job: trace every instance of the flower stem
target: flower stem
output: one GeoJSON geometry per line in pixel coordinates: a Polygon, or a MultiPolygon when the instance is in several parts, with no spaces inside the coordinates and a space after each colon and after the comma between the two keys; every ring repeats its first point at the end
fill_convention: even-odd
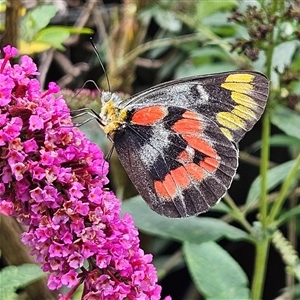
{"type": "Polygon", "coordinates": [[[266,268],[268,252],[269,252],[270,238],[266,237],[260,242],[256,241],[256,254],[255,267],[255,271],[252,284],[252,289],[251,287],[252,293],[251,298],[254,300],[262,299],[262,295],[265,279],[266,268]]]}
{"type": "Polygon", "coordinates": [[[270,112],[266,111],[263,117],[262,149],[261,152],[261,166],[260,170],[261,176],[261,192],[259,209],[260,213],[261,224],[260,233],[256,234],[255,244],[256,246],[255,264],[253,280],[252,285],[252,299],[255,300],[260,299],[263,292],[267,261],[270,240],[266,234],[267,220],[267,200],[267,174],[269,158],[269,146],[270,124],[270,118],[269,113],[270,112]]]}
{"type": "Polygon", "coordinates": [[[263,127],[262,138],[261,161],[260,171],[261,177],[261,186],[260,207],[259,205],[261,224],[262,222],[262,227],[264,230],[267,226],[268,203],[267,194],[268,190],[267,189],[267,174],[269,162],[269,153],[270,149],[269,148],[270,126],[270,116],[268,110],[267,108],[263,116],[263,127]]]}
{"type": "MultiPolygon", "coordinates": [[[[261,191],[259,207],[259,212],[261,224],[260,232],[256,234],[255,241],[256,250],[254,274],[252,284],[252,299],[254,300],[261,299],[263,293],[269,249],[270,243],[270,237],[267,233],[268,221],[268,199],[267,195],[268,191],[267,180],[267,174],[269,162],[270,144],[270,113],[268,107],[267,107],[262,119],[263,125],[262,139],[261,160],[260,172],[261,180],[261,191]]],[[[274,42],[274,32],[275,28],[274,27],[270,34],[270,38],[268,47],[266,50],[266,74],[269,78],[271,77],[273,52],[275,47],[274,42]]],[[[278,0],[273,0],[272,9],[271,13],[275,14],[278,7],[278,0]]],[[[261,5],[267,5],[266,1],[262,1],[261,5]]]]}
{"type": "Polygon", "coordinates": [[[224,196],[224,199],[227,203],[229,207],[230,207],[232,211],[231,213],[233,218],[239,222],[249,233],[252,233],[252,228],[250,224],[245,217],[245,215],[241,210],[235,203],[228,193],[224,196]]]}

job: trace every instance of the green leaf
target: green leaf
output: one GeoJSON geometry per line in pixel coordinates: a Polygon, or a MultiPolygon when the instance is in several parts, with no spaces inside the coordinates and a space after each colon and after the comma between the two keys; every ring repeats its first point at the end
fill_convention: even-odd
{"type": "Polygon", "coordinates": [[[92,30],[87,28],[77,29],[68,27],[56,26],[51,26],[40,31],[34,36],[33,41],[35,42],[47,44],[60,50],[64,50],[64,48],[62,44],[72,33],[81,34],[92,34],[93,32],[92,30]]]}
{"type": "Polygon", "coordinates": [[[171,219],[157,214],[149,208],[141,197],[135,197],[123,202],[122,207],[122,212],[127,212],[133,216],[136,226],[142,231],[154,235],[178,241],[188,241],[196,243],[200,243],[213,240],[217,240],[223,237],[233,240],[240,240],[248,238],[248,234],[245,232],[218,219],[205,217],[193,217],[178,219],[171,219]]]}
{"type": "Polygon", "coordinates": [[[204,295],[206,300],[211,299],[250,299],[250,292],[248,288],[248,283],[247,276],[235,260],[224,250],[217,244],[213,242],[208,242],[200,244],[185,242],[183,249],[189,271],[198,290],[204,295]]]}
{"type": "Polygon", "coordinates": [[[63,45],[62,44],[70,35],[70,33],[66,30],[57,30],[57,31],[47,28],[48,29],[41,30],[34,38],[33,42],[36,42],[46,44],[55,48],[59,50],[63,50],[65,49],[63,45]]]}
{"type": "Polygon", "coordinates": [[[141,12],[140,13],[140,19],[142,20],[144,19],[149,20],[152,16],[157,23],[160,27],[168,31],[174,32],[178,32],[180,31],[182,27],[182,23],[176,16],[176,15],[172,10],[171,5],[172,7],[172,2],[168,3],[156,3],[147,7],[141,12]]]}
{"type": "Polygon", "coordinates": [[[203,24],[211,28],[214,32],[215,33],[217,32],[222,33],[223,36],[227,36],[232,38],[235,34],[237,29],[237,25],[232,22],[228,22],[228,18],[232,15],[232,10],[228,10],[226,11],[221,11],[214,13],[203,20],[203,24]]]}
{"type": "MultiPolygon", "coordinates": [[[[291,168],[292,168],[296,160],[292,160],[284,163],[280,165],[268,170],[267,175],[267,187],[268,191],[275,187],[279,184],[283,182],[291,168]]],[[[259,175],[254,181],[252,184],[247,197],[246,204],[249,207],[255,203],[255,201],[259,198],[261,190],[261,178],[259,175]]]]}
{"type": "MultiPolygon", "coordinates": [[[[293,147],[300,147],[300,139],[299,139],[295,137],[289,136],[282,134],[275,134],[270,137],[270,145],[272,146],[292,148],[293,147]]],[[[261,141],[257,141],[251,145],[250,149],[252,152],[257,151],[260,149],[261,149],[261,141]]]]}
{"type": "Polygon", "coordinates": [[[213,207],[212,207],[211,211],[216,212],[222,213],[225,214],[230,214],[231,210],[228,205],[225,204],[224,201],[220,201],[218,204],[213,207]]]}
{"type": "Polygon", "coordinates": [[[182,23],[181,22],[172,11],[166,10],[159,10],[157,14],[154,15],[154,18],[157,23],[158,24],[163,28],[172,32],[178,32],[180,31],[182,27],[182,23]]]}
{"type": "Polygon", "coordinates": [[[208,63],[204,63],[200,66],[194,66],[188,63],[183,64],[178,67],[175,74],[175,78],[179,78],[198,75],[203,74],[211,74],[221,72],[223,72],[236,69],[236,68],[237,67],[230,63],[225,62],[221,62],[217,64],[208,63]]]}
{"type": "Polygon", "coordinates": [[[41,270],[39,266],[34,264],[25,264],[18,266],[10,266],[6,267],[0,271],[0,291],[1,299],[15,299],[15,291],[19,288],[23,287],[45,276],[45,273],[41,270]]]}
{"type": "Polygon", "coordinates": [[[55,5],[51,4],[42,4],[33,9],[29,10],[22,19],[21,22],[21,37],[28,42],[32,40],[35,34],[37,34],[40,30],[44,28],[48,25],[50,21],[55,15],[58,10],[58,9],[55,5]]]}
{"type": "Polygon", "coordinates": [[[196,10],[195,21],[197,22],[201,22],[205,18],[209,16],[222,10],[230,10],[238,4],[239,3],[235,0],[229,0],[225,1],[202,1],[194,2],[197,4],[195,8],[196,10]]]}
{"type": "Polygon", "coordinates": [[[279,81],[279,77],[278,72],[283,73],[286,67],[287,66],[291,65],[292,60],[299,46],[299,41],[295,39],[295,40],[290,41],[282,43],[280,43],[275,47],[272,58],[272,66],[271,70],[273,70],[271,74],[271,78],[270,79],[273,84],[277,85],[279,81]]]}
{"type": "Polygon", "coordinates": [[[277,224],[275,225],[280,226],[282,224],[286,223],[288,220],[294,217],[298,217],[300,213],[300,207],[298,204],[297,206],[291,209],[290,209],[286,212],[285,212],[281,215],[280,216],[276,222],[277,224]]]}
{"type": "Polygon", "coordinates": [[[271,118],[271,123],[276,126],[280,129],[286,134],[297,138],[300,139],[300,118],[299,114],[292,110],[288,108],[281,105],[279,105],[272,111],[271,118]]]}
{"type": "Polygon", "coordinates": [[[300,139],[292,136],[289,136],[281,134],[277,134],[270,137],[270,145],[272,146],[291,147],[300,147],[300,139]]]}
{"type": "Polygon", "coordinates": [[[206,63],[210,62],[213,64],[215,60],[219,61],[224,60],[224,61],[228,60],[228,56],[219,48],[212,46],[205,46],[207,47],[191,50],[190,53],[190,57],[193,58],[194,63],[199,66],[204,63],[206,63]]]}

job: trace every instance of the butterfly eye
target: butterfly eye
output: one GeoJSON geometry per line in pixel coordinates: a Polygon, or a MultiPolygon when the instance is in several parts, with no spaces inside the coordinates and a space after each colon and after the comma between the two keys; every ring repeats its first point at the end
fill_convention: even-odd
{"type": "Polygon", "coordinates": [[[103,107],[108,101],[112,100],[112,102],[116,105],[120,104],[122,101],[122,100],[118,95],[114,93],[108,92],[103,91],[101,95],[101,102],[103,107]]]}
{"type": "Polygon", "coordinates": [[[107,92],[103,91],[101,95],[101,101],[102,105],[105,105],[108,101],[112,99],[113,95],[111,92],[107,92]]]}

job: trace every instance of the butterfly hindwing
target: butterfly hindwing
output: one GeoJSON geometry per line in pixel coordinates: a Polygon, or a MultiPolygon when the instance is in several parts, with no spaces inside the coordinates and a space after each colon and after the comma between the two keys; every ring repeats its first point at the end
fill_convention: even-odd
{"type": "Polygon", "coordinates": [[[120,159],[131,180],[141,195],[148,203],[152,209],[161,214],[170,217],[184,217],[204,212],[217,203],[229,187],[237,167],[237,151],[234,146],[224,135],[216,124],[204,116],[182,108],[176,107],[153,106],[134,111],[131,118],[131,123],[127,125],[126,130],[117,132],[114,139],[114,144],[120,159]]]}

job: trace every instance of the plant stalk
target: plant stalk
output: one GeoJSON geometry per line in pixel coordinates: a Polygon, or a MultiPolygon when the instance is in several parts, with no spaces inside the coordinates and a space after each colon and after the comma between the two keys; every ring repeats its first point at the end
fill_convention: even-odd
{"type": "Polygon", "coordinates": [[[264,239],[260,242],[256,241],[256,254],[255,267],[255,271],[253,279],[251,291],[252,291],[251,298],[251,299],[256,300],[262,299],[262,296],[265,280],[266,267],[268,254],[269,252],[270,240],[268,237],[264,237],[264,239]]]}
{"type": "MultiPolygon", "coordinates": [[[[263,123],[261,159],[260,173],[261,179],[261,191],[259,207],[259,215],[261,223],[261,227],[255,237],[255,245],[256,249],[254,273],[253,278],[251,291],[253,300],[257,300],[262,298],[264,288],[267,262],[270,244],[270,238],[267,233],[268,221],[268,199],[267,195],[268,191],[267,182],[267,173],[269,164],[270,144],[270,113],[267,106],[262,119],[263,123]]],[[[266,50],[266,75],[270,79],[272,70],[272,61],[274,49],[274,28],[271,33],[268,47],[266,50]]],[[[272,13],[276,13],[278,1],[274,0],[272,7],[272,13]]],[[[266,1],[263,1],[262,6],[267,5],[266,1]]]]}

